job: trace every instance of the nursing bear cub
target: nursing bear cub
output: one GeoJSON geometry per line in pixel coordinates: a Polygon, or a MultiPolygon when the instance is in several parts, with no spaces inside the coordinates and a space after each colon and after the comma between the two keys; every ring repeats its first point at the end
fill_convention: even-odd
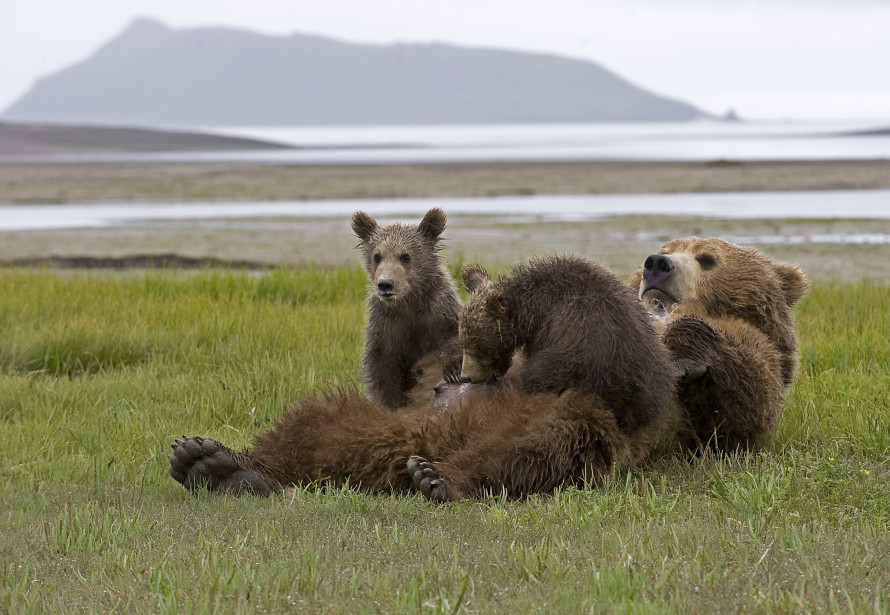
{"type": "Polygon", "coordinates": [[[598,396],[613,413],[620,428],[631,435],[658,418],[669,404],[673,390],[674,374],[667,351],[653,333],[650,319],[631,289],[604,267],[581,257],[565,256],[532,261],[529,265],[516,267],[511,274],[494,283],[479,265],[466,266],[461,274],[470,296],[460,318],[459,334],[463,350],[462,376],[473,382],[487,382],[502,377],[510,367],[515,350],[520,350],[523,361],[519,375],[522,389],[528,392],[544,391],[561,393],[569,389],[598,396]]]}
{"type": "Polygon", "coordinates": [[[797,266],[774,262],[755,249],[736,245],[715,238],[682,238],[667,243],[655,254],[648,257],[630,282],[640,298],[658,317],[657,325],[681,373],[676,394],[687,423],[677,436],[686,447],[705,445],[727,452],[755,448],[760,445],[776,423],[784,401],[785,390],[792,382],[797,366],[797,342],[790,308],[807,292],[808,280],[797,266]]]}

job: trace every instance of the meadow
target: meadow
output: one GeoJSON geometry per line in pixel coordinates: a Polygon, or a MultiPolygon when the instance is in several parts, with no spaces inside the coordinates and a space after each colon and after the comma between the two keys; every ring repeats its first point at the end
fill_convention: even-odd
{"type": "Polygon", "coordinates": [[[890,613],[890,327],[887,320],[890,284],[817,282],[795,311],[801,343],[801,367],[780,423],[762,452],[730,457],[666,458],[616,477],[599,490],[570,489],[516,502],[499,496],[436,507],[419,496],[376,496],[314,484],[271,498],[190,495],[167,474],[170,441],[182,434],[209,435],[237,449],[246,446],[294,400],[358,382],[366,278],[359,268],[279,269],[262,273],[229,270],[100,272],[0,269],[0,612],[193,613],[290,612],[301,613],[890,613]]]}

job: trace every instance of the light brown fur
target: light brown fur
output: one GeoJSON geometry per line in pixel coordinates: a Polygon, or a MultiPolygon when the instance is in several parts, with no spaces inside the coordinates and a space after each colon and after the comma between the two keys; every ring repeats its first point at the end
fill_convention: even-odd
{"type": "Polygon", "coordinates": [[[635,273],[631,285],[648,308],[665,308],[655,323],[682,374],[677,396],[690,427],[679,438],[688,446],[708,444],[725,451],[756,448],[761,445],[775,424],[784,402],[785,389],[792,382],[797,365],[797,342],[790,309],[806,292],[809,282],[798,267],[773,261],[755,249],[736,245],[719,239],[689,237],[668,242],[635,273]]]}
{"type": "MultiPolygon", "coordinates": [[[[262,494],[321,480],[376,492],[417,490],[435,501],[481,496],[490,491],[520,497],[583,481],[596,486],[617,470],[640,462],[667,442],[679,440],[686,448],[709,444],[724,452],[759,446],[774,425],[796,366],[796,338],[789,308],[806,293],[806,279],[797,267],[776,263],[754,250],[714,239],[687,238],[668,243],[637,272],[630,285],[652,312],[659,335],[621,336],[621,343],[647,357],[658,378],[645,384],[670,392],[679,374],[676,396],[655,395],[660,408],[645,421],[620,424],[620,397],[603,397],[573,379],[594,365],[603,383],[628,366],[586,358],[576,345],[542,347],[522,340],[571,340],[559,327],[591,346],[604,343],[603,328],[594,326],[596,309],[546,309],[547,300],[559,302],[568,288],[584,287],[582,271],[595,272],[599,283],[583,292],[624,295],[601,270],[583,264],[572,274],[556,279],[559,294],[539,293],[565,264],[555,258],[547,261],[557,269],[519,270],[519,286],[501,285],[502,297],[490,305],[484,295],[497,286],[470,273],[470,289],[484,307],[478,330],[510,324],[498,334],[512,343],[491,347],[504,354],[514,347],[525,349],[511,386],[453,385],[438,407],[425,402],[395,413],[351,390],[303,400],[257,437],[252,448],[239,454],[209,439],[187,438],[174,442],[169,473],[187,488],[262,494]],[[530,309],[509,303],[506,297],[538,296],[543,302],[530,309]],[[523,322],[518,326],[504,318],[508,313],[523,322]],[[662,342],[670,352],[669,358],[657,350],[662,342]],[[580,369],[561,370],[580,361],[580,369]]],[[[599,307],[600,315],[623,319],[639,308],[619,300],[620,309],[599,307]]],[[[477,348],[468,354],[486,355],[477,348]]]]}

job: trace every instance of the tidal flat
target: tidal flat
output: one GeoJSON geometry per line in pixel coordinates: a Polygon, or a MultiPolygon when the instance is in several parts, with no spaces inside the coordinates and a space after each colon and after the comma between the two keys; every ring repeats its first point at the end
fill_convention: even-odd
{"type": "MultiPolygon", "coordinates": [[[[232,163],[0,163],[0,202],[6,205],[129,202],[148,206],[176,201],[195,202],[351,199],[361,199],[468,197],[557,194],[664,194],[725,192],[874,190],[890,188],[890,161],[868,161],[656,163],[650,162],[602,162],[376,165],[293,165],[232,163]]],[[[597,259],[625,275],[665,241],[681,235],[711,235],[761,247],[777,258],[801,264],[814,280],[890,280],[890,241],[890,220],[798,219],[742,220],[713,217],[654,215],[618,215],[582,221],[536,220],[519,222],[506,216],[450,214],[445,253],[449,261],[479,261],[496,268],[547,253],[577,252],[597,259]]],[[[159,221],[92,228],[0,232],[0,262],[9,265],[128,267],[153,262],[262,268],[277,266],[331,268],[356,264],[348,218],[258,218],[159,221]]]]}

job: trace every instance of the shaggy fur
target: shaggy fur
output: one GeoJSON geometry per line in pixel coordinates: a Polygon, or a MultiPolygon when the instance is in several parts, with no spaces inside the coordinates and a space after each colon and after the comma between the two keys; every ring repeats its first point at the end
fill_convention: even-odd
{"type": "Polygon", "coordinates": [[[304,400],[286,413],[245,452],[236,452],[210,439],[184,437],[173,444],[169,473],[188,489],[263,494],[322,480],[375,492],[416,490],[435,501],[481,496],[489,491],[520,497],[583,481],[596,485],[617,469],[628,468],[677,438],[687,447],[706,441],[724,451],[757,446],[773,427],[796,365],[796,343],[789,308],[806,293],[807,281],[798,268],[773,262],[758,252],[713,239],[689,238],[668,243],[638,271],[631,283],[654,317],[663,345],[639,302],[607,272],[583,259],[570,258],[541,260],[495,284],[478,268],[468,269],[465,276],[471,295],[461,332],[467,343],[470,372],[480,365],[497,377],[508,370],[512,348],[521,348],[521,360],[510,369],[508,386],[449,384],[441,392],[438,407],[426,402],[394,414],[386,406],[349,391],[304,400]]]}
{"type": "Polygon", "coordinates": [[[633,291],[602,266],[580,257],[567,256],[541,259],[519,267],[495,284],[478,265],[467,266],[462,274],[470,296],[460,318],[460,338],[464,349],[463,376],[474,382],[484,382],[502,377],[510,367],[514,351],[519,349],[526,360],[520,371],[521,387],[528,392],[546,391],[558,394],[569,389],[598,396],[614,415],[621,431],[634,434],[660,417],[670,405],[674,391],[675,374],[668,354],[654,332],[648,315],[633,291]]]}
{"type": "Polygon", "coordinates": [[[370,492],[419,490],[436,501],[480,497],[491,491],[514,497],[550,492],[563,485],[586,481],[597,485],[616,469],[639,462],[664,436],[662,429],[643,429],[638,437],[630,438],[619,429],[613,414],[594,396],[568,391],[561,395],[550,393],[520,394],[507,390],[499,390],[434,414],[423,408],[392,412],[358,394],[347,392],[307,399],[285,413],[270,430],[258,435],[252,448],[239,454],[211,440],[193,437],[175,441],[171,457],[171,476],[193,491],[206,486],[209,490],[260,494],[321,480],[341,485],[346,483],[370,492]],[[434,460],[435,470],[424,459],[434,460]]]}
{"type": "Polygon", "coordinates": [[[777,420],[783,404],[785,389],[792,382],[797,365],[797,340],[793,327],[791,308],[806,292],[809,284],[799,267],[774,262],[755,249],[735,245],[719,239],[690,237],[669,242],[648,258],[630,282],[644,304],[663,314],[659,325],[664,340],[682,374],[677,397],[690,427],[679,437],[688,447],[706,443],[724,451],[755,448],[761,445],[777,420]]]}
{"type": "Polygon", "coordinates": [[[446,215],[438,208],[429,210],[418,225],[393,224],[382,226],[364,212],[354,213],[352,227],[360,242],[357,248],[361,251],[363,264],[370,278],[363,359],[363,375],[367,391],[372,400],[392,409],[405,406],[409,400],[408,393],[425,374],[433,383],[444,375],[454,378],[459,370],[460,352],[457,337],[457,323],[461,305],[455,286],[440,257],[440,237],[446,225],[446,215]]]}
{"type": "MultiPolygon", "coordinates": [[[[522,376],[520,384],[501,386],[450,384],[440,396],[438,406],[426,403],[395,412],[352,391],[304,400],[282,416],[271,429],[258,435],[252,448],[239,454],[210,439],[190,438],[175,441],[170,459],[170,475],[192,491],[204,486],[211,490],[261,494],[322,480],[375,492],[417,490],[436,502],[475,497],[494,492],[516,497],[548,492],[571,483],[599,484],[614,471],[637,463],[675,433],[676,410],[673,401],[674,373],[669,354],[655,333],[642,306],[628,288],[603,269],[583,259],[566,258],[544,261],[518,271],[504,286],[507,296],[526,296],[531,309],[525,310],[519,300],[505,303],[515,318],[500,324],[525,352],[517,366],[522,376]],[[561,345],[546,344],[548,338],[559,341],[561,345]]],[[[471,319],[480,335],[498,322],[482,319],[471,319]]],[[[481,291],[472,283],[474,296],[481,291]]]]}

